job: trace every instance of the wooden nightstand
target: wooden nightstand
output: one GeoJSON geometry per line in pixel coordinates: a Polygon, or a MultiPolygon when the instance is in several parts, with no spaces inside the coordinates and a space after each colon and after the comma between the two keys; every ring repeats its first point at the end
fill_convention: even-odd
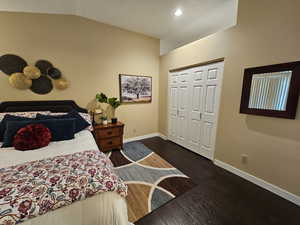
{"type": "Polygon", "coordinates": [[[101,125],[94,125],[94,132],[96,141],[98,146],[102,152],[106,152],[115,149],[122,149],[123,147],[123,136],[124,124],[120,122],[119,122],[115,124],[101,125]]]}

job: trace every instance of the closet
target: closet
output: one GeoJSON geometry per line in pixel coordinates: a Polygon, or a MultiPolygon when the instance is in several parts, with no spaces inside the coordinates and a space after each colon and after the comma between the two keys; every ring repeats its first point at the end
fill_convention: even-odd
{"type": "Polygon", "coordinates": [[[215,146],[216,133],[222,81],[224,62],[220,62],[212,64],[204,65],[176,72],[169,72],[169,92],[168,131],[168,139],[201,155],[209,159],[213,159],[215,146]]]}

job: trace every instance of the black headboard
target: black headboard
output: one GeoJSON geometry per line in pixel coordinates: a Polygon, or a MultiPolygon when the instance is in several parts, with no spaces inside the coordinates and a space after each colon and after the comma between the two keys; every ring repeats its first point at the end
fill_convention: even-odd
{"type": "Polygon", "coordinates": [[[0,112],[16,112],[37,111],[41,111],[62,112],[68,112],[72,110],[75,110],[79,112],[87,113],[87,110],[78,106],[74,101],[70,100],[62,100],[60,101],[9,101],[0,103],[0,112]]]}

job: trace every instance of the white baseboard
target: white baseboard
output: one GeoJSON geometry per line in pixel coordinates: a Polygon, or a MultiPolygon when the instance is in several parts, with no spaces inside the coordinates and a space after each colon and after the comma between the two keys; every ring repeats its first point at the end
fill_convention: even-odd
{"type": "Polygon", "coordinates": [[[230,165],[219,160],[214,160],[214,164],[226,170],[243,178],[273,193],[280,196],[285,199],[294,203],[299,206],[300,206],[300,197],[285,190],[279,187],[259,178],[252,175],[248,173],[238,169],[230,165]]]}
{"type": "Polygon", "coordinates": [[[161,133],[159,133],[159,137],[160,137],[165,140],[168,140],[168,137],[161,133]]]}
{"type": "Polygon", "coordinates": [[[144,139],[155,137],[161,136],[160,135],[160,133],[153,133],[145,135],[141,136],[137,136],[132,138],[125,139],[124,142],[125,143],[131,142],[134,141],[138,141],[144,139]]]}
{"type": "Polygon", "coordinates": [[[149,134],[140,136],[132,137],[134,138],[129,138],[124,140],[124,143],[126,143],[134,141],[138,141],[144,139],[155,137],[160,137],[165,140],[168,140],[168,138],[164,135],[160,133],[153,133],[149,134]]]}

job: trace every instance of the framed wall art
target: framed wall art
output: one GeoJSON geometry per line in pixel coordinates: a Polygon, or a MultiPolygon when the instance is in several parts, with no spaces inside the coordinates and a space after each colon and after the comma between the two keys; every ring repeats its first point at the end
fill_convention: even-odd
{"type": "Polygon", "coordinates": [[[120,92],[120,99],[122,103],[150,103],[152,100],[152,77],[147,76],[129,75],[124,74],[120,74],[119,76],[120,92]]]}

